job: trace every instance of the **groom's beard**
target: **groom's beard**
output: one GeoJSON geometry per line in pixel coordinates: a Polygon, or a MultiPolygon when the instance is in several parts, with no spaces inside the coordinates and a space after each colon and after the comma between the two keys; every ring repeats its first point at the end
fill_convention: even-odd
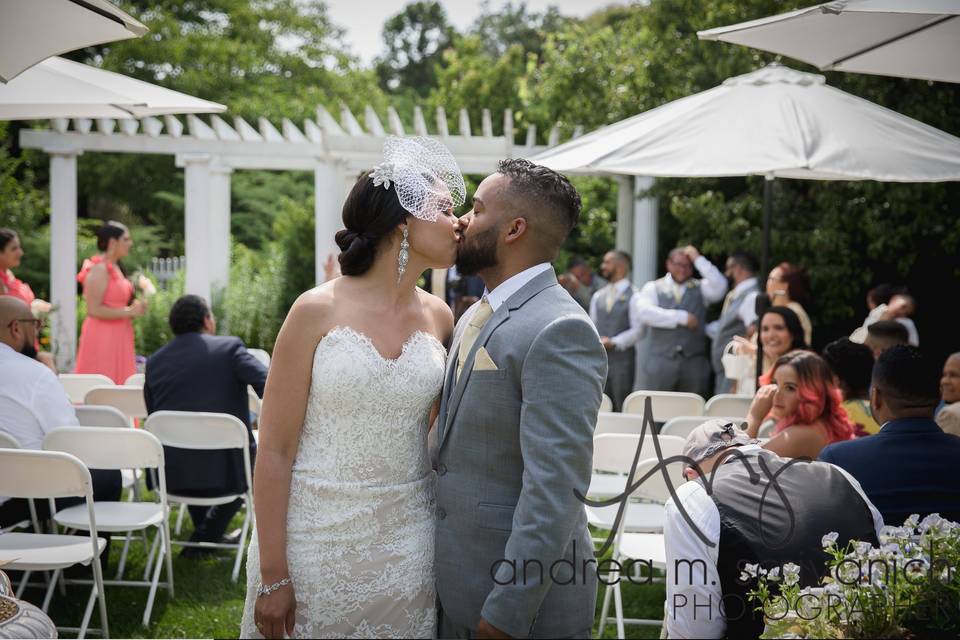
{"type": "Polygon", "coordinates": [[[25,356],[32,359],[36,359],[38,353],[33,343],[29,341],[25,341],[24,346],[20,349],[20,353],[25,356]]]}
{"type": "Polygon", "coordinates": [[[469,276],[477,275],[481,271],[496,266],[498,262],[496,254],[497,245],[498,227],[495,226],[477,234],[472,239],[464,237],[456,259],[456,267],[459,274],[469,276]]]}

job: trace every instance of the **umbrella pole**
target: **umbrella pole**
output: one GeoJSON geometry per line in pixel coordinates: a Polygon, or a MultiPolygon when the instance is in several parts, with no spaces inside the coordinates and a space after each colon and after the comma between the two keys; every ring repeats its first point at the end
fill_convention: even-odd
{"type": "MultiPolygon", "coordinates": [[[[761,273],[761,287],[765,286],[766,279],[768,275],[770,253],[772,205],[774,173],[769,173],[764,176],[764,190],[762,232],[761,273]]],[[[770,300],[766,294],[757,296],[757,305],[758,325],[756,371],[756,388],[759,389],[760,385],[759,379],[763,372],[763,346],[759,334],[760,329],[759,322],[763,314],[770,305],[770,300]]]]}

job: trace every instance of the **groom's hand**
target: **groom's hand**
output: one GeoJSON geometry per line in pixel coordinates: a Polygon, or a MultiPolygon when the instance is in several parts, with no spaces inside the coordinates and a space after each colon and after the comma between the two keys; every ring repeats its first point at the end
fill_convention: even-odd
{"type": "Polygon", "coordinates": [[[487,622],[485,619],[481,618],[477,628],[475,637],[480,639],[485,638],[512,638],[509,635],[487,622]]]}

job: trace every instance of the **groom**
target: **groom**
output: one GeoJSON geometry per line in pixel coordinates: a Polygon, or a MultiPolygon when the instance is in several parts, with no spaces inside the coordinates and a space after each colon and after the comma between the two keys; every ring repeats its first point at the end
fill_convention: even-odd
{"type": "Polygon", "coordinates": [[[438,421],[436,562],[440,638],[518,637],[590,637],[597,591],[596,563],[582,503],[574,495],[575,488],[585,495],[590,481],[594,430],[607,368],[605,352],[588,316],[559,284],[550,263],[580,216],[580,197],[568,180],[550,169],[520,159],[501,161],[498,172],[486,178],[476,190],[473,210],[460,219],[462,238],[456,266],[461,275],[479,274],[487,288],[484,297],[466,312],[454,331],[438,421]]]}

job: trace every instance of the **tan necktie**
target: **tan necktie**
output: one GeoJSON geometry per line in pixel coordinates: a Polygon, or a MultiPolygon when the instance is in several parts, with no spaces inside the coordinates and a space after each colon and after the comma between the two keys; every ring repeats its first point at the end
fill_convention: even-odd
{"type": "Polygon", "coordinates": [[[725,297],[721,312],[721,315],[725,314],[727,311],[734,298],[734,291],[731,290],[725,297]]]}
{"type": "Polygon", "coordinates": [[[486,323],[493,314],[493,310],[485,295],[478,308],[471,319],[462,336],[459,348],[457,362],[457,374],[456,379],[458,380],[467,357],[478,335],[486,323]]]}
{"type": "Polygon", "coordinates": [[[608,287],[605,304],[607,313],[611,312],[616,300],[616,288],[611,283],[608,287]]]}

